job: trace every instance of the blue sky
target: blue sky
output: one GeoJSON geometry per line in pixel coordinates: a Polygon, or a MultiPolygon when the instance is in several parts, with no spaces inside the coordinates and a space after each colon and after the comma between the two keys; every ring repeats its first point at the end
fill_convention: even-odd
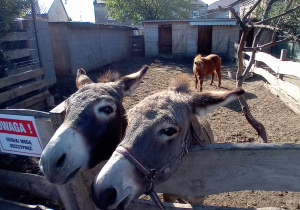
{"type": "MultiPolygon", "coordinates": [[[[94,12],[93,0],[62,0],[62,1],[64,4],[68,14],[72,19],[74,21],[89,22],[93,22],[95,21],[94,12]]],[[[211,4],[218,0],[201,0],[204,2],[208,4],[211,4]]],[[[41,0],[44,1],[46,1],[45,0],[41,0]]]]}

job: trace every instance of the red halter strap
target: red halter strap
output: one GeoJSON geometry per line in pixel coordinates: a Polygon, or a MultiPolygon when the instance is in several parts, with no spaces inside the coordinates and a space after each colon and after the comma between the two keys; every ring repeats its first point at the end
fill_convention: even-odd
{"type": "MultiPolygon", "coordinates": [[[[178,158],[180,158],[182,162],[184,155],[188,153],[188,137],[189,131],[186,136],[182,145],[182,148],[173,159],[170,163],[164,166],[159,170],[153,169],[149,169],[145,167],[131,154],[129,150],[119,145],[116,149],[117,152],[121,154],[127,159],[138,169],[144,174],[146,179],[149,183],[146,190],[145,194],[149,195],[151,198],[160,209],[165,209],[163,205],[156,192],[154,191],[153,186],[153,181],[156,177],[164,174],[166,169],[170,167],[173,162],[178,158]]],[[[204,146],[205,142],[201,141],[196,134],[192,126],[190,126],[191,132],[193,136],[196,140],[200,146],[204,146]]]]}

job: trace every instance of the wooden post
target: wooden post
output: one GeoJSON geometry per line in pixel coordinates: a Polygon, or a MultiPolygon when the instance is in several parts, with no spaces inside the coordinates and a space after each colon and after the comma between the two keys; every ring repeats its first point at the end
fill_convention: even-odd
{"type": "MultiPolygon", "coordinates": [[[[63,185],[59,185],[58,184],[57,189],[60,195],[62,201],[66,210],[93,210],[96,208],[95,207],[91,200],[89,196],[89,191],[85,183],[82,172],[79,172],[76,176],[70,183],[63,185]]],[[[65,106],[63,101],[61,104],[60,104],[50,111],[50,115],[53,127],[56,131],[59,127],[63,122],[65,115],[65,106]]]]}
{"type": "MultiPolygon", "coordinates": [[[[287,51],[286,49],[283,49],[281,50],[280,61],[286,61],[287,51]]],[[[283,80],[283,74],[277,74],[277,78],[278,78],[282,80],[283,80]]]]}

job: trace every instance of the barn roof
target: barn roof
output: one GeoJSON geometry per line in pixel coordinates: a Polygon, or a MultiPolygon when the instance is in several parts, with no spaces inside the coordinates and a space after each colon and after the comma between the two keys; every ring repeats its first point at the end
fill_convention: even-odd
{"type": "Polygon", "coordinates": [[[190,26],[208,25],[236,25],[236,19],[223,18],[220,18],[216,19],[195,19],[177,20],[154,20],[142,21],[142,23],[162,23],[179,22],[189,22],[190,26]]]}

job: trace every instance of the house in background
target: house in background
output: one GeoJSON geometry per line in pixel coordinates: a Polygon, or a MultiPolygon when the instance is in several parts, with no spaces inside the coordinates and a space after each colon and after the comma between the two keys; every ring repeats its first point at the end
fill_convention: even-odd
{"type": "Polygon", "coordinates": [[[68,15],[65,7],[62,1],[63,0],[38,0],[35,5],[36,11],[37,16],[40,17],[45,20],[51,22],[66,22],[70,21],[70,19],[68,15]]]}
{"type": "MultiPolygon", "coordinates": [[[[115,20],[111,17],[107,16],[106,9],[106,2],[102,0],[94,0],[93,4],[94,4],[95,19],[95,23],[98,24],[106,24],[117,25],[130,26],[134,25],[130,21],[123,23],[122,24],[119,20],[115,20]]],[[[137,25],[135,25],[133,26],[137,27],[137,25]]]]}

